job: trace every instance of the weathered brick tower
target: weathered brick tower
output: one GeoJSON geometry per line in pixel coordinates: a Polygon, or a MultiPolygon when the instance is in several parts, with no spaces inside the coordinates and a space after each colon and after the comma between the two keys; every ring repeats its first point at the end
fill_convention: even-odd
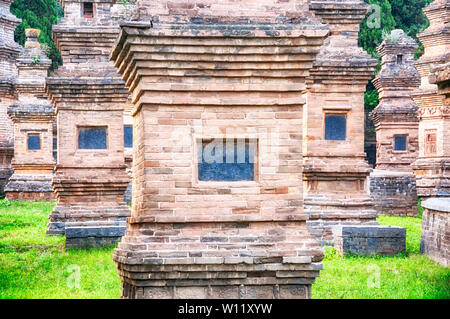
{"type": "Polygon", "coordinates": [[[45,83],[48,70],[51,65],[51,61],[41,49],[38,39],[41,30],[33,29],[25,30],[27,41],[17,61],[18,75],[16,86],[18,94],[18,101],[8,108],[8,114],[14,124],[14,158],[12,164],[14,172],[5,189],[6,197],[10,199],[33,200],[54,200],[54,193],[51,185],[52,175],[55,163],[53,155],[53,126],[55,118],[55,111],[53,106],[47,98],[45,91],[45,83]]]}
{"type": "Polygon", "coordinates": [[[302,111],[306,78],[328,30],[309,11],[306,1],[180,1],[157,1],[143,0],[137,2],[137,21],[122,24],[122,31],[111,56],[132,93],[134,138],[133,153],[133,207],[128,230],[113,255],[122,281],[122,298],[307,298],[311,296],[311,287],[322,266],[323,253],[305,225],[307,217],[303,212],[302,171],[302,111]]]}
{"type": "Polygon", "coordinates": [[[365,160],[364,145],[364,94],[367,82],[373,74],[377,61],[358,47],[357,40],[360,23],[366,15],[368,7],[362,0],[328,1],[309,0],[310,8],[324,23],[329,25],[331,31],[330,36],[322,47],[308,80],[307,103],[304,109],[303,143],[304,163],[303,177],[305,196],[305,213],[309,215],[308,226],[320,243],[331,243],[333,239],[331,227],[340,224],[374,224],[377,215],[371,199],[366,181],[372,169],[365,160]]]}
{"type": "MultiPolygon", "coordinates": [[[[427,255],[432,259],[445,266],[450,267],[450,196],[445,197],[440,196],[438,197],[432,197],[422,202],[422,205],[424,209],[421,236],[421,244],[420,246],[421,252],[427,255]]],[[[438,85],[438,94],[442,95],[444,99],[444,108],[450,108],[450,55],[447,54],[445,58],[446,63],[436,66],[431,67],[431,72],[429,78],[430,83],[438,85]]],[[[445,129],[450,130],[448,124],[445,129]]],[[[448,144],[444,147],[450,147],[448,144]]]]}
{"type": "Polygon", "coordinates": [[[414,66],[414,55],[418,46],[415,40],[405,34],[403,30],[393,30],[387,39],[377,48],[382,60],[381,70],[373,82],[379,93],[380,103],[371,114],[376,129],[377,145],[377,158],[376,169],[371,175],[371,193],[379,213],[390,215],[414,215],[418,214],[417,205],[417,193],[415,185],[415,176],[411,165],[417,158],[419,150],[418,139],[418,131],[417,104],[411,99],[411,93],[420,86],[420,76],[414,66]]]}
{"type": "Polygon", "coordinates": [[[14,31],[20,20],[10,13],[10,5],[14,0],[0,0],[0,195],[3,194],[4,188],[7,183],[9,178],[12,174],[11,161],[14,153],[13,144],[13,125],[7,114],[8,107],[13,103],[17,96],[15,89],[15,83],[17,75],[16,60],[21,48],[14,40],[14,31]]]}
{"type": "Polygon", "coordinates": [[[450,31],[448,27],[450,16],[450,0],[436,0],[423,10],[430,21],[430,26],[418,36],[425,48],[425,53],[415,64],[422,78],[420,89],[414,93],[413,97],[419,107],[419,155],[413,166],[416,175],[418,196],[423,198],[434,196],[450,196],[450,108],[444,104],[444,95],[438,93],[438,86],[429,82],[430,70],[432,66],[445,63],[450,51],[450,31]]]}
{"type": "Polygon", "coordinates": [[[422,199],[423,215],[420,251],[444,266],[450,267],[450,32],[449,28],[450,18],[450,0],[436,0],[423,10],[430,21],[430,27],[418,36],[425,46],[425,53],[419,60],[416,65],[422,77],[422,82],[420,90],[416,92],[414,98],[419,105],[419,142],[420,152],[419,159],[413,164],[417,179],[418,194],[422,199]]]}
{"type": "Polygon", "coordinates": [[[124,193],[129,181],[124,160],[124,143],[123,112],[128,93],[122,80],[107,57],[119,32],[118,23],[111,18],[111,9],[116,1],[104,0],[95,1],[67,0],[61,2],[65,15],[57,25],[53,26],[54,38],[62,54],[63,65],[47,79],[48,93],[56,108],[58,132],[58,158],[53,183],[58,199],[58,204],[49,217],[48,234],[66,234],[66,246],[71,247],[104,245],[118,240],[123,233],[125,220],[130,213],[128,207],[123,201],[124,193]]]}

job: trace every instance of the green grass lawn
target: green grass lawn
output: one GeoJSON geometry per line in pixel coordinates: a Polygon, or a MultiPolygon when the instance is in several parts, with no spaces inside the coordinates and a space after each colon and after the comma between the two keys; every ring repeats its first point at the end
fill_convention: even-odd
{"type": "MultiPolygon", "coordinates": [[[[54,203],[44,203],[8,202],[0,200],[0,298],[120,298],[120,280],[112,259],[112,248],[92,250],[64,250],[64,236],[45,236],[47,218],[53,207],[54,203]]],[[[332,249],[328,247],[324,263],[324,269],[313,288],[313,298],[450,298],[450,269],[438,265],[419,253],[421,218],[397,217],[382,216],[378,219],[380,223],[407,227],[407,253],[394,257],[365,257],[349,256],[342,258],[332,249]]]]}

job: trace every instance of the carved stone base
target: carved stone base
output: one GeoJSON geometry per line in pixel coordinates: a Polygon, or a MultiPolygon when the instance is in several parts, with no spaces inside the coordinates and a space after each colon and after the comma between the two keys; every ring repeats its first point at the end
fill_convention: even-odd
{"type": "Polygon", "coordinates": [[[56,199],[56,196],[51,185],[52,181],[52,175],[50,174],[35,175],[13,174],[10,179],[5,189],[6,198],[10,200],[24,200],[47,201],[52,201],[56,199]]]}
{"type": "MultiPolygon", "coordinates": [[[[311,284],[305,284],[310,280],[303,280],[304,285],[300,283],[302,280],[291,278],[287,280],[261,277],[262,278],[244,278],[228,279],[206,280],[193,279],[189,280],[182,280],[172,279],[168,281],[161,280],[166,286],[139,286],[126,282],[122,283],[122,298],[127,299],[311,299],[311,284]]],[[[214,276],[223,277],[231,276],[232,270],[214,272],[214,276]]],[[[188,273],[181,273],[187,277],[188,273]]],[[[174,267],[174,269],[180,269],[180,267],[174,267]]],[[[155,273],[160,270],[154,269],[155,273]]]]}

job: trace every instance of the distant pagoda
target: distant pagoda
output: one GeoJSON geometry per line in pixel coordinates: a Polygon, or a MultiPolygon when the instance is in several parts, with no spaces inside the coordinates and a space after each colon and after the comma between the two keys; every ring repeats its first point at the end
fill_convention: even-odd
{"type": "Polygon", "coordinates": [[[55,160],[53,156],[53,129],[55,118],[55,109],[45,94],[45,83],[48,71],[51,65],[51,61],[42,50],[38,38],[41,30],[35,29],[25,29],[27,39],[25,43],[25,47],[20,54],[17,63],[19,73],[16,84],[16,89],[18,93],[18,101],[8,108],[8,114],[14,124],[14,158],[12,162],[14,173],[5,189],[6,197],[10,199],[33,200],[51,200],[55,198],[51,183],[55,160]]]}

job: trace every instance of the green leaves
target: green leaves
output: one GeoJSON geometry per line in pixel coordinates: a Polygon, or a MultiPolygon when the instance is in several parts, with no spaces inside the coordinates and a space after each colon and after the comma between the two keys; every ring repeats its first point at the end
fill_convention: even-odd
{"type": "MultiPolygon", "coordinates": [[[[410,36],[416,39],[419,44],[419,48],[415,56],[417,60],[423,53],[423,46],[417,38],[417,34],[421,32],[428,27],[429,22],[421,10],[434,0],[364,0],[376,9],[372,9],[367,16],[362,22],[360,26],[360,30],[358,40],[358,44],[373,57],[379,58],[376,48],[380,45],[385,38],[389,36],[390,32],[395,29],[402,29],[410,36]],[[377,27],[374,27],[373,18],[374,14],[379,14],[377,27]]],[[[372,111],[378,104],[378,93],[369,80],[364,98],[365,104],[365,108],[372,111]]],[[[376,73],[381,69],[379,63],[376,73]]]]}
{"type": "Polygon", "coordinates": [[[16,28],[14,35],[15,41],[22,45],[24,45],[26,39],[25,34],[25,29],[30,28],[35,28],[41,30],[41,33],[38,39],[40,43],[45,45],[47,55],[52,61],[52,70],[57,68],[62,62],[60,53],[52,40],[52,25],[57,23],[59,18],[63,15],[62,9],[56,0],[16,0],[11,6],[11,12],[19,18],[22,19],[22,23],[16,28]]]}

